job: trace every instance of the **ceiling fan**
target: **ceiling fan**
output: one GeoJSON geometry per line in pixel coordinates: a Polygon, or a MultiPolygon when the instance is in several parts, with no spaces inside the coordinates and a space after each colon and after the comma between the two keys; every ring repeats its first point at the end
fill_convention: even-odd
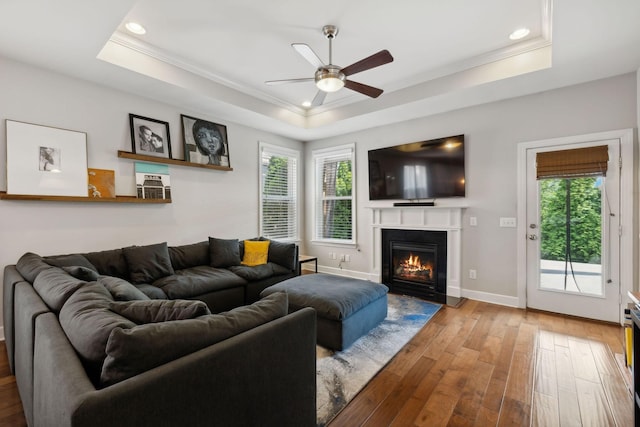
{"type": "Polygon", "coordinates": [[[310,106],[321,106],[328,92],[335,92],[345,87],[375,99],[382,94],[384,90],[346,79],[348,76],[392,62],[393,58],[388,50],[382,50],[370,56],[343,68],[332,64],[332,41],[337,36],[338,28],[333,25],[325,25],[322,30],[329,41],[329,64],[324,64],[318,56],[306,43],[295,43],[291,45],[299,54],[316,68],[315,76],[308,78],[273,80],[264,82],[268,85],[314,81],[319,90],[310,106]]]}

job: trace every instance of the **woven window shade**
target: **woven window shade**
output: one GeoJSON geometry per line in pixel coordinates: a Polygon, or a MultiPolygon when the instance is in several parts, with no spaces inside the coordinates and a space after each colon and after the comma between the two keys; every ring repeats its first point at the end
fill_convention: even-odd
{"type": "Polygon", "coordinates": [[[537,153],[536,162],[536,167],[537,179],[548,178],[561,178],[595,176],[606,176],[608,160],[608,147],[606,146],[599,146],[575,149],[545,152],[537,153]]]}

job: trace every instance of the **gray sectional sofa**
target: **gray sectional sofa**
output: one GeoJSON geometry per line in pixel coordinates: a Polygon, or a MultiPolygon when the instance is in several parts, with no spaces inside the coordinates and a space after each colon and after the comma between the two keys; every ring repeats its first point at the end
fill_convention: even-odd
{"type": "Polygon", "coordinates": [[[11,368],[15,375],[27,422],[31,426],[288,426],[316,425],[315,380],[316,313],[310,307],[288,315],[288,296],[282,292],[260,299],[258,294],[267,287],[297,274],[297,247],[291,244],[269,241],[268,262],[253,266],[242,265],[243,241],[210,238],[204,242],[173,247],[164,243],[89,253],[42,257],[29,252],[4,270],[4,320],[6,344],[11,368]]]}

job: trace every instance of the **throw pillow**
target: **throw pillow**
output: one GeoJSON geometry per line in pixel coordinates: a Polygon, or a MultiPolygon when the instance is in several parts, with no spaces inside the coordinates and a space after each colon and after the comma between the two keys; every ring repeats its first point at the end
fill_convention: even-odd
{"type": "Polygon", "coordinates": [[[69,298],[80,288],[88,282],[76,278],[57,267],[51,267],[39,273],[34,281],[33,286],[47,306],[52,310],[57,313],[61,310],[69,298]]]}
{"type": "Polygon", "coordinates": [[[212,267],[223,268],[229,267],[235,265],[240,265],[241,261],[239,254],[239,244],[238,239],[221,239],[209,237],[210,264],[212,267]]]}
{"type": "Polygon", "coordinates": [[[109,291],[113,298],[117,301],[149,300],[149,297],[132,284],[120,278],[108,276],[99,276],[98,282],[104,286],[109,291]]]}
{"type": "Polygon", "coordinates": [[[193,319],[145,324],[129,329],[125,327],[112,329],[106,349],[107,357],[102,368],[101,385],[106,386],[116,383],[229,338],[286,315],[288,308],[288,295],[281,291],[250,305],[239,307],[228,312],[203,316],[193,319]]]}
{"type": "Polygon", "coordinates": [[[297,270],[297,248],[295,243],[288,243],[272,240],[269,247],[268,261],[272,262],[287,268],[292,271],[297,270]]]}
{"type": "Polygon", "coordinates": [[[143,324],[169,321],[190,319],[209,314],[211,314],[206,303],[201,301],[187,300],[148,300],[144,301],[113,302],[110,306],[111,310],[132,321],[138,324],[143,324]]]}
{"type": "Polygon", "coordinates": [[[30,283],[33,283],[38,274],[42,271],[51,268],[51,265],[45,262],[42,257],[34,253],[28,252],[21,256],[19,260],[17,261],[16,268],[21,275],[30,283]]]}
{"type": "Polygon", "coordinates": [[[69,274],[77,279],[83,280],[88,282],[97,280],[99,276],[98,272],[92,269],[86,267],[80,266],[66,266],[61,268],[69,274]]]}
{"type": "Polygon", "coordinates": [[[243,265],[249,266],[253,266],[262,265],[267,263],[269,247],[270,242],[268,240],[264,241],[258,241],[244,240],[244,256],[242,262],[243,265]]]}
{"type": "Polygon", "coordinates": [[[174,271],[170,259],[167,242],[144,246],[136,246],[123,248],[123,253],[128,265],[131,282],[135,284],[150,283],[160,278],[173,275],[174,271]]]}

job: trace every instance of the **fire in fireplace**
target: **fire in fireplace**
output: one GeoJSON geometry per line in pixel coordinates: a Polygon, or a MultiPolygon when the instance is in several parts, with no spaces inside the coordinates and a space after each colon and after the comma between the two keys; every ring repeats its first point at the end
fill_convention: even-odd
{"type": "Polygon", "coordinates": [[[447,252],[446,231],[406,230],[382,229],[382,282],[390,287],[391,292],[415,296],[442,303],[446,302],[446,256],[447,252]]]}
{"type": "Polygon", "coordinates": [[[393,272],[394,278],[402,280],[414,281],[420,283],[428,283],[433,282],[433,278],[434,266],[433,261],[430,256],[423,251],[416,251],[415,255],[413,251],[408,251],[400,249],[393,249],[393,272]],[[427,261],[425,258],[429,258],[427,261]]]}

